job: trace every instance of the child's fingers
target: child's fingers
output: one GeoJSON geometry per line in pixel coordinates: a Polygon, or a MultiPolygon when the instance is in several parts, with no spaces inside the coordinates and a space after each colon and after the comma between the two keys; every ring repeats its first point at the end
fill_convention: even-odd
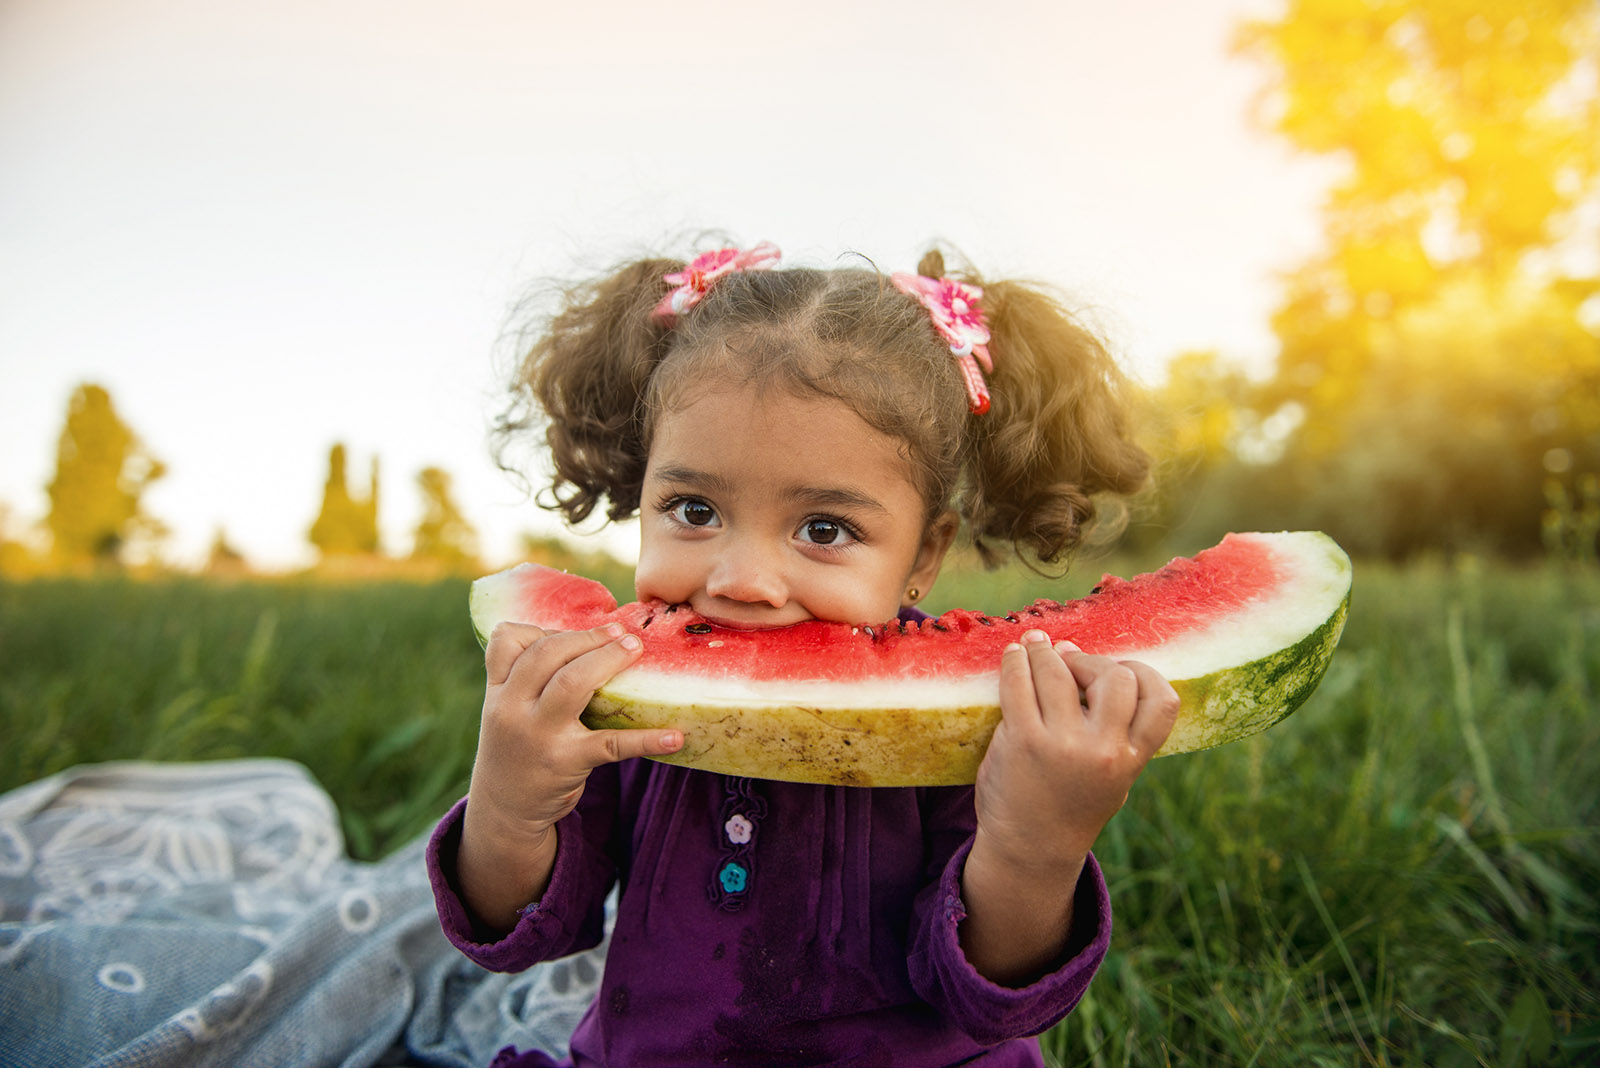
{"type": "Polygon", "coordinates": [[[1043,722],[1036,692],[1029,654],[1022,644],[1012,643],[1003,652],[1000,670],[1000,702],[1003,716],[1021,726],[1043,722]]]}
{"type": "Polygon", "coordinates": [[[1181,700],[1167,679],[1152,667],[1137,661],[1126,661],[1123,665],[1132,671],[1138,682],[1138,696],[1133,720],[1129,728],[1130,739],[1138,751],[1146,757],[1154,755],[1170,734],[1181,706],[1181,700]]]}
{"type": "Polygon", "coordinates": [[[547,632],[536,626],[522,623],[500,622],[492,630],[485,651],[485,663],[487,680],[489,685],[502,685],[509,675],[513,666],[526,649],[546,636],[547,632]]]}
{"type": "Polygon", "coordinates": [[[1057,650],[1082,692],[1087,718],[1108,723],[1129,724],[1133,715],[1139,691],[1138,678],[1129,667],[1108,657],[1083,653],[1070,643],[1058,643],[1057,650]]]}
{"type": "Polygon", "coordinates": [[[596,689],[635,658],[640,648],[639,638],[625,633],[616,623],[589,630],[554,633],[524,650],[511,669],[503,688],[504,696],[514,701],[539,703],[574,715],[584,707],[596,689]]]}
{"type": "Polygon", "coordinates": [[[1083,721],[1082,697],[1078,680],[1066,664],[1063,654],[1051,645],[1047,635],[1038,631],[1039,638],[1033,641],[1024,636],[1023,643],[1030,667],[1034,692],[1042,720],[1047,726],[1072,728],[1083,721]]]}
{"type": "Polygon", "coordinates": [[[680,750],[683,744],[683,734],[676,730],[620,729],[591,730],[585,749],[587,761],[591,767],[634,758],[667,755],[680,750]]]}

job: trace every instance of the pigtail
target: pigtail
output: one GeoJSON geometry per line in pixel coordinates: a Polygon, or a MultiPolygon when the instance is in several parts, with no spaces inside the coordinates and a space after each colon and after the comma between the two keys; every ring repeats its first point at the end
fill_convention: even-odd
{"type": "Polygon", "coordinates": [[[608,519],[621,520],[637,511],[647,455],[645,397],[652,374],[669,347],[669,329],[650,315],[666,289],[662,276],[684,266],[679,260],[647,259],[629,264],[606,277],[568,291],[561,307],[536,336],[513,375],[511,405],[494,426],[497,457],[503,468],[515,470],[505,459],[508,447],[525,438],[526,432],[542,424],[553,468],[553,479],[541,506],[560,511],[570,525],[580,523],[605,499],[608,519]]]}
{"type": "MultiPolygon", "coordinates": [[[[959,507],[983,562],[991,567],[1001,559],[1000,542],[1025,558],[1051,564],[1064,558],[1085,540],[1104,505],[1138,490],[1149,476],[1150,459],[1134,438],[1129,422],[1132,389],[1099,339],[1042,289],[1016,281],[987,282],[971,275],[961,279],[983,287],[982,305],[992,337],[991,408],[986,414],[969,416],[965,484],[959,507]]],[[[918,272],[935,278],[943,273],[943,260],[936,251],[920,263],[918,272]]],[[[1120,507],[1113,509],[1113,525],[1126,514],[1120,507]]]]}

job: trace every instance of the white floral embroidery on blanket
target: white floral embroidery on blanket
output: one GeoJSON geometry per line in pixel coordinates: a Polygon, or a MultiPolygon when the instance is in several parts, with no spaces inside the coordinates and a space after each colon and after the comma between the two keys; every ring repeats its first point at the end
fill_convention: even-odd
{"type": "Polygon", "coordinates": [[[0,1063],[73,1064],[104,1068],[225,1068],[237,1064],[337,1063],[352,1068],[402,1063],[485,1064],[505,1045],[561,1053],[600,984],[604,947],[512,975],[486,973],[453,949],[440,930],[424,862],[425,833],[375,863],[346,858],[337,810],[305,767],[281,760],[251,759],[207,764],[117,763],[76,767],[0,795],[0,1063]],[[95,1021],[94,1026],[61,1026],[65,1020],[95,1021]]]}
{"type": "Polygon", "coordinates": [[[270,792],[263,792],[259,780],[237,790],[216,782],[203,797],[176,797],[164,790],[123,789],[95,784],[69,786],[56,801],[71,815],[27,863],[24,838],[9,827],[0,827],[0,840],[20,842],[16,857],[11,874],[31,874],[40,891],[31,904],[28,921],[36,923],[62,918],[111,924],[123,921],[149,892],[209,883],[229,886],[240,917],[255,920],[274,913],[286,890],[296,896],[316,889],[344,851],[336,820],[325,794],[310,783],[287,777],[270,792]]]}

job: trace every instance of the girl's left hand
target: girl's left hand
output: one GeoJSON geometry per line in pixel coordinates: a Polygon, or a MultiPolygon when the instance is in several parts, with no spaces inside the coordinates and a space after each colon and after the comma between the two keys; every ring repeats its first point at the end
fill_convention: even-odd
{"type": "Polygon", "coordinates": [[[1125,802],[1132,784],[1171,731],[1181,702],[1169,682],[1147,664],[1085,654],[1069,642],[1051,644],[1042,631],[1030,631],[1003,655],[1000,684],[1002,718],[978,772],[976,794],[978,830],[995,856],[1024,871],[1070,870],[1080,864],[1103,827],[1125,802]]]}

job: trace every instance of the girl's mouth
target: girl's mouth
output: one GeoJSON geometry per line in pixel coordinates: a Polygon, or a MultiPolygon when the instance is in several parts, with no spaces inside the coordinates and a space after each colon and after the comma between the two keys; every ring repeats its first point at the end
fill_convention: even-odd
{"type": "Polygon", "coordinates": [[[776,623],[710,616],[702,613],[702,618],[708,623],[720,629],[741,632],[751,632],[780,629],[794,625],[795,621],[776,623]]]}

